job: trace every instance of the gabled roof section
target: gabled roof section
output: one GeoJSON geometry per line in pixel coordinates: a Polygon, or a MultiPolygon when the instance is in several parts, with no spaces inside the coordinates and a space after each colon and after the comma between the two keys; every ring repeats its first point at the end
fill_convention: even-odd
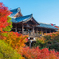
{"type": "Polygon", "coordinates": [[[41,25],[35,20],[32,16],[33,21],[38,25],[41,25]]]}
{"type": "Polygon", "coordinates": [[[36,26],[39,27],[45,28],[56,29],[56,30],[59,29],[55,27],[50,24],[45,23],[41,23],[39,22],[40,25],[36,26]]]}
{"type": "Polygon", "coordinates": [[[10,15],[11,18],[15,16],[19,11],[20,13],[20,8],[15,8],[17,9],[9,10],[13,13],[10,15]]]}
{"type": "Polygon", "coordinates": [[[32,18],[32,14],[30,14],[30,15],[18,17],[16,18],[12,18],[11,22],[12,21],[14,23],[24,22],[30,20],[32,18]]]}

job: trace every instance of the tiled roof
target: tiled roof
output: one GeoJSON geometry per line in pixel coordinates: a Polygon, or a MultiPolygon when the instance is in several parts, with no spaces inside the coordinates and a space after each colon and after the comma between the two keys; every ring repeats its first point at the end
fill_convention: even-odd
{"type": "Polygon", "coordinates": [[[36,26],[39,27],[47,28],[56,29],[56,30],[58,29],[50,24],[42,23],[39,22],[40,25],[36,26]]]}
{"type": "Polygon", "coordinates": [[[14,14],[17,14],[20,10],[20,8],[15,8],[17,9],[9,10],[13,13],[9,16],[12,17],[16,15],[14,14]]]}
{"type": "Polygon", "coordinates": [[[21,21],[26,21],[32,18],[32,14],[30,14],[30,15],[18,17],[16,18],[12,18],[11,22],[12,21],[14,23],[23,22],[21,21]]]}
{"type": "MultiPolygon", "coordinates": [[[[13,13],[9,16],[13,19],[11,21],[14,23],[23,22],[21,21],[26,21],[32,18],[32,14],[25,16],[23,16],[15,18],[14,17],[20,10],[20,8],[15,8],[17,9],[9,10],[13,13]]],[[[50,24],[42,23],[39,22],[40,25],[37,25],[37,27],[47,28],[56,29],[56,30],[58,29],[50,24]]]]}

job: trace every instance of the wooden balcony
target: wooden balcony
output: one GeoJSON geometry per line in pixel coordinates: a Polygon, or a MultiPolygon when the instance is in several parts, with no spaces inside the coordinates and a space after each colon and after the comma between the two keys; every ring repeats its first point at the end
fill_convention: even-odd
{"type": "Polygon", "coordinates": [[[29,35],[29,37],[39,37],[43,35],[35,33],[32,32],[24,31],[23,35],[29,35]]]}

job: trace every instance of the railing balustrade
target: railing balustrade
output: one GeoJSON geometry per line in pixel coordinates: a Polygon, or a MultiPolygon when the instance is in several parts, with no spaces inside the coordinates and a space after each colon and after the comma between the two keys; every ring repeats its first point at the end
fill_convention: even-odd
{"type": "MultiPolygon", "coordinates": [[[[38,37],[43,36],[41,34],[37,33],[32,34],[34,33],[32,32],[24,31],[23,35],[27,35],[35,37],[38,37]]],[[[22,31],[19,31],[19,33],[22,33],[22,31]]]]}

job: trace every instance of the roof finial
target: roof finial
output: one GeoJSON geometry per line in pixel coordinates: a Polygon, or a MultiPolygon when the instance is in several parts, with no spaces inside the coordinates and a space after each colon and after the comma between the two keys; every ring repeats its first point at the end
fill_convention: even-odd
{"type": "Polygon", "coordinates": [[[17,11],[21,11],[20,7],[18,7],[17,11]]]}
{"type": "Polygon", "coordinates": [[[30,15],[33,17],[33,14],[30,15]]]}

